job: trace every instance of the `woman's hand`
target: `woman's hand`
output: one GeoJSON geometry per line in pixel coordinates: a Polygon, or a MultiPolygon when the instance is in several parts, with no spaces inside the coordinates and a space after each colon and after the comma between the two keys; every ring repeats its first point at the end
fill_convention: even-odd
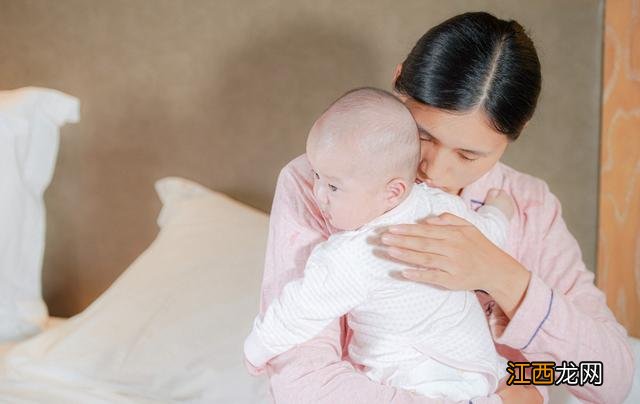
{"type": "Polygon", "coordinates": [[[465,220],[451,214],[446,213],[436,217],[427,219],[420,224],[395,225],[390,227],[387,232],[382,234],[381,241],[386,246],[386,252],[392,257],[413,266],[402,273],[405,278],[415,281],[432,284],[454,290],[484,290],[492,296],[508,317],[512,317],[525,294],[531,274],[517,261],[492,243],[476,228],[465,220]]]}
{"type": "Polygon", "coordinates": [[[542,396],[534,386],[530,385],[516,385],[506,386],[506,385],[497,391],[497,393],[501,398],[504,404],[540,404],[544,401],[542,396]]]}

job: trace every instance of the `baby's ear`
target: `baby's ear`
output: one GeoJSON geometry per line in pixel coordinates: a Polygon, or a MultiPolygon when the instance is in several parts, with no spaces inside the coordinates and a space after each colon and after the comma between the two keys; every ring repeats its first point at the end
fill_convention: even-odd
{"type": "Polygon", "coordinates": [[[394,206],[398,204],[408,190],[408,186],[405,180],[398,178],[394,178],[388,182],[386,189],[386,201],[390,204],[388,205],[394,206]]]}

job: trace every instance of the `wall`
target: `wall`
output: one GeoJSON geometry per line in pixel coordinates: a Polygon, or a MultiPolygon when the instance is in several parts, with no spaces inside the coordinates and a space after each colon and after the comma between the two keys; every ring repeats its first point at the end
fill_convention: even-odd
{"type": "Polygon", "coordinates": [[[82,122],[64,129],[56,175],[46,197],[49,213],[43,289],[53,314],[66,315],[78,312],[102,292],[154,238],[159,204],[153,190],[153,181],[167,175],[186,176],[264,210],[269,209],[278,169],[290,159],[303,152],[306,134],[315,117],[335,98],[349,88],[370,84],[388,89],[396,64],[402,61],[416,40],[430,27],[460,12],[486,9],[503,18],[515,18],[529,29],[540,52],[544,81],[539,110],[521,137],[508,152],[504,160],[518,169],[547,180],[564,205],[566,222],[582,246],[587,266],[594,268],[596,232],[602,3],[594,0],[532,1],[495,0],[453,1],[422,0],[328,1],[299,0],[221,1],[196,0],[0,0],[0,89],[34,85],[58,88],[82,99],[82,122]]]}

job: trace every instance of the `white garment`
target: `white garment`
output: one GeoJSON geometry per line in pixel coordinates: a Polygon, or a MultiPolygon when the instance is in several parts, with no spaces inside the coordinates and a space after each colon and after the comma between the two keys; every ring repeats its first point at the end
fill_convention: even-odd
{"type": "Polygon", "coordinates": [[[248,361],[257,367],[263,366],[268,360],[316,336],[333,320],[345,314],[353,333],[348,353],[354,362],[364,365],[366,373],[373,380],[415,391],[426,396],[462,400],[492,394],[505,371],[505,362],[496,352],[484,313],[473,292],[448,290],[434,286],[404,280],[399,274],[408,265],[383,258],[374,252],[374,246],[368,240],[378,228],[393,224],[413,223],[427,217],[449,212],[469,221],[499,247],[506,242],[507,217],[495,207],[484,206],[477,213],[467,208],[461,198],[421,184],[415,185],[407,198],[398,206],[357,230],[338,233],[316,247],[308,259],[303,278],[287,284],[279,298],[273,301],[262,318],[256,318],[252,332],[245,341],[245,354],[248,361]]]}

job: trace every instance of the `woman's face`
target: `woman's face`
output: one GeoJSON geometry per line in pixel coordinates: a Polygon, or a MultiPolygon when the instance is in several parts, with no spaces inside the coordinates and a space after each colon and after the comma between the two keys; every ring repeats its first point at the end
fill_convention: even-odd
{"type": "Polygon", "coordinates": [[[479,109],[466,113],[454,113],[425,105],[410,98],[401,97],[417,122],[421,141],[421,160],[417,174],[417,181],[426,183],[431,186],[440,188],[449,193],[459,194],[462,189],[481,177],[495,165],[506,149],[509,142],[507,137],[493,128],[484,113],[479,109]]]}

